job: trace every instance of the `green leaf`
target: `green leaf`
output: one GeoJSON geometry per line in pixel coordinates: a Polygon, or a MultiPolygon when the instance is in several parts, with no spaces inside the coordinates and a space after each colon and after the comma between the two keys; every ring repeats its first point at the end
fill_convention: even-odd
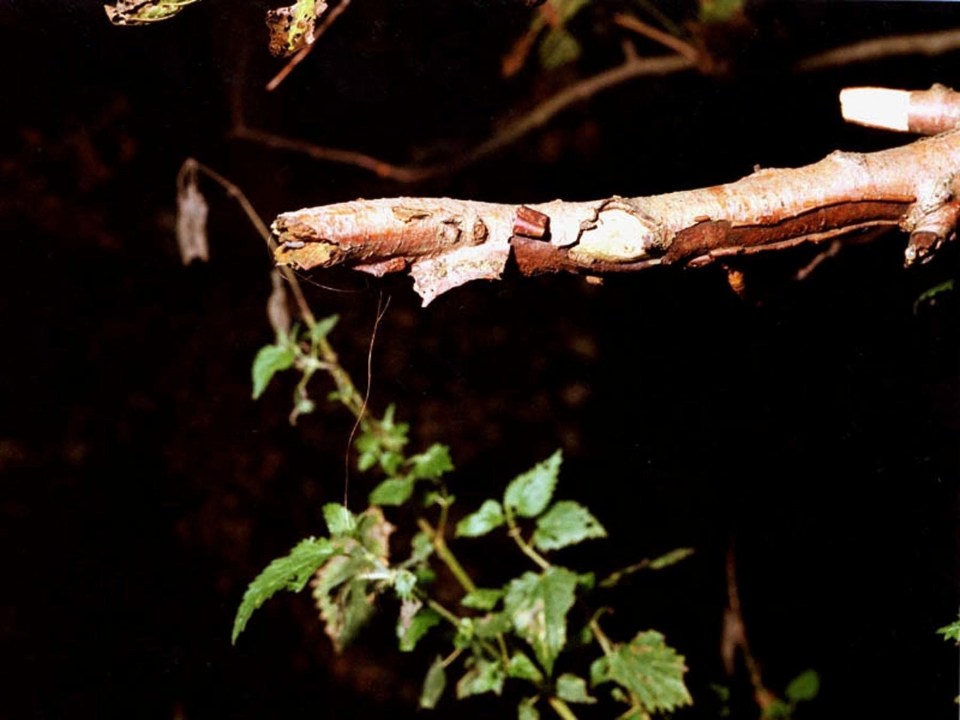
{"type": "Polygon", "coordinates": [[[793,679],[787,686],[785,692],[786,697],[792,702],[809,701],[814,699],[819,694],[820,680],[818,673],[813,670],[806,670],[793,679]]]}
{"type": "Polygon", "coordinates": [[[235,619],[231,638],[234,644],[255,610],[262,606],[265,601],[281,590],[301,591],[317,569],[337,552],[337,547],[326,538],[315,539],[311,538],[302,541],[285,556],[274,560],[256,577],[246,590],[235,619]]]}
{"type": "Polygon", "coordinates": [[[435,549],[431,538],[426,532],[420,531],[411,539],[411,550],[410,563],[421,563],[428,559],[433,554],[435,549]]]}
{"type": "Polygon", "coordinates": [[[474,631],[478,638],[488,640],[504,633],[510,631],[510,616],[504,613],[488,613],[482,617],[477,619],[473,625],[474,631]]]}
{"type": "Polygon", "coordinates": [[[406,477],[402,478],[389,478],[383,481],[372,490],[369,496],[369,502],[374,505],[391,506],[398,506],[403,504],[409,499],[413,492],[415,483],[413,477],[406,477]]]}
{"type": "Polygon", "coordinates": [[[566,22],[576,15],[581,10],[592,2],[592,0],[551,0],[551,5],[562,23],[566,22]]]}
{"type": "Polygon", "coordinates": [[[338,653],[355,639],[357,632],[372,618],[374,607],[374,595],[369,581],[356,577],[372,567],[364,558],[350,558],[338,556],[326,564],[318,573],[313,595],[327,634],[338,653]],[[339,582],[344,575],[351,579],[344,582],[339,582]]]}
{"type": "Polygon", "coordinates": [[[381,509],[374,506],[364,511],[361,515],[357,516],[357,527],[355,535],[365,549],[376,556],[385,560],[389,554],[389,539],[396,527],[387,521],[381,509]]]}
{"type": "Polygon", "coordinates": [[[409,652],[413,650],[418,642],[426,633],[430,629],[440,623],[441,618],[438,613],[429,608],[423,608],[411,618],[405,620],[402,611],[400,621],[397,626],[397,634],[399,642],[399,649],[403,652],[409,652]]]}
{"type": "Polygon", "coordinates": [[[539,720],[540,714],[535,706],[539,699],[539,696],[534,696],[532,697],[524,698],[518,705],[518,720],[539,720]]]}
{"type": "Polygon", "coordinates": [[[606,530],[587,509],[578,503],[571,501],[559,501],[537,519],[536,528],[532,538],[534,546],[543,551],[556,550],[588,539],[606,537],[606,530]]]}
{"type": "Polygon", "coordinates": [[[433,444],[428,450],[409,459],[412,475],[415,480],[426,479],[437,479],[447,472],[454,470],[448,447],[441,444],[433,444]]]}
{"type": "Polygon", "coordinates": [[[631,696],[648,713],[663,711],[670,712],[679,707],[693,703],[682,678],[686,670],[683,657],[665,643],[663,635],[653,630],[638,633],[628,644],[616,644],[611,655],[605,655],[594,662],[590,668],[591,685],[614,681],[630,692],[631,696]]]}
{"type": "Polygon", "coordinates": [[[345,507],[338,503],[329,503],[324,505],[322,509],[324,518],[329,531],[333,537],[347,536],[355,531],[357,524],[356,517],[345,507]]]}
{"type": "Polygon", "coordinates": [[[518,651],[511,656],[507,670],[508,677],[526,680],[536,683],[542,682],[543,675],[533,662],[527,655],[518,651]]]}
{"type": "Polygon", "coordinates": [[[356,438],[355,447],[359,453],[358,464],[359,471],[365,471],[378,464],[388,476],[394,476],[404,461],[402,450],[408,441],[407,435],[409,428],[408,424],[394,422],[395,406],[391,404],[387,409],[382,419],[375,425],[371,424],[356,438]]]}
{"type": "Polygon", "coordinates": [[[491,692],[497,695],[501,694],[505,677],[502,666],[497,662],[492,662],[482,658],[474,658],[470,664],[468,671],[458,682],[456,688],[457,699],[462,699],[469,696],[491,692]]]}
{"type": "Polygon", "coordinates": [[[793,712],[789,704],[778,698],[776,698],[763,709],[761,716],[762,720],[791,720],[793,712]]]}
{"type": "Polygon", "coordinates": [[[512,619],[514,628],[518,635],[531,645],[540,664],[551,674],[554,662],[566,643],[566,616],[575,599],[576,574],[562,567],[550,567],[539,574],[528,572],[508,584],[504,604],[505,611],[512,619]]]}
{"type": "Polygon", "coordinates": [[[573,35],[563,27],[555,27],[550,29],[544,37],[539,48],[539,57],[541,66],[548,71],[577,60],[582,52],[581,45],[573,35]]]}
{"type": "Polygon", "coordinates": [[[505,521],[501,506],[496,500],[486,500],[477,511],[465,517],[458,522],[455,533],[457,537],[476,537],[481,536],[502,525],[505,521]]]}
{"type": "Polygon", "coordinates": [[[415,574],[405,569],[399,569],[393,575],[393,586],[396,593],[399,598],[404,601],[413,599],[413,592],[417,583],[417,579],[415,574]]]}
{"type": "Polygon", "coordinates": [[[503,590],[495,589],[478,588],[464,596],[461,600],[461,604],[465,607],[472,609],[484,611],[492,610],[503,595],[503,590]]]}
{"type": "Polygon", "coordinates": [[[955,285],[955,281],[951,279],[937,284],[929,288],[917,297],[913,305],[913,312],[915,316],[922,305],[932,302],[940,295],[953,290],[955,285]]]}
{"type": "Polygon", "coordinates": [[[698,15],[701,22],[706,23],[718,23],[730,21],[739,13],[743,10],[746,0],[699,0],[699,10],[698,15]]]}
{"type": "Polygon", "coordinates": [[[324,318],[313,324],[309,329],[309,335],[311,343],[315,345],[328,336],[339,320],[339,315],[334,314],[324,318]]]}
{"type": "Polygon", "coordinates": [[[568,702],[577,703],[592,704],[597,702],[596,698],[589,695],[586,682],[583,678],[569,673],[564,673],[557,678],[556,685],[556,691],[557,697],[568,702]]]}
{"type": "Polygon", "coordinates": [[[498,635],[508,632],[511,628],[511,619],[506,613],[489,613],[480,618],[477,618],[473,624],[473,628],[477,637],[484,639],[494,638],[498,635]]]}
{"type": "Polygon", "coordinates": [[[266,345],[258,351],[252,367],[253,391],[252,399],[258,399],[264,391],[275,373],[288,369],[295,363],[295,353],[292,347],[287,344],[266,345]]]}
{"type": "Polygon", "coordinates": [[[419,701],[420,707],[426,709],[434,709],[443,693],[446,683],[446,674],[442,657],[437,656],[431,665],[428,671],[423,684],[419,701]]]}
{"type": "Polygon", "coordinates": [[[945,640],[953,640],[958,643],[960,643],[960,618],[958,620],[946,626],[942,627],[937,630],[937,633],[943,635],[945,640]]]}
{"type": "Polygon", "coordinates": [[[528,471],[515,478],[508,486],[504,495],[504,504],[508,513],[515,513],[523,517],[534,517],[540,514],[545,509],[551,498],[557,482],[557,478],[562,459],[562,453],[558,450],[549,458],[528,471]]]}

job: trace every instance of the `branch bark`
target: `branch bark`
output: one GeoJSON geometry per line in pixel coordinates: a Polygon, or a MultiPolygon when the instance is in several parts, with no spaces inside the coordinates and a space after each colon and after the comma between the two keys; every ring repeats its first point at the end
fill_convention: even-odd
{"type": "Polygon", "coordinates": [[[499,279],[511,257],[524,275],[562,271],[594,275],[668,265],[694,267],[764,251],[847,238],[873,228],[898,227],[910,234],[905,254],[906,264],[925,260],[955,235],[960,206],[960,130],[954,130],[904,146],[870,154],[834,152],[816,164],[794,169],[760,169],[737,182],[699,189],[637,198],[612,197],[590,202],[556,201],[528,206],[477,202],[440,198],[402,198],[354,201],[284,213],[272,225],[278,240],[277,263],[306,269],[342,265],[375,275],[408,270],[425,305],[448,290],[474,279],[499,279]]]}

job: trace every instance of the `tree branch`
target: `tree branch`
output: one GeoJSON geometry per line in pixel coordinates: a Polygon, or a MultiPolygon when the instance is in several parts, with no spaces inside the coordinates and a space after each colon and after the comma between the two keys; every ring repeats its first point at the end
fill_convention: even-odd
{"type": "Polygon", "coordinates": [[[278,239],[277,263],[306,269],[342,265],[375,275],[408,270],[425,305],[444,292],[474,279],[499,279],[511,256],[523,274],[564,271],[590,275],[638,270],[661,265],[697,266],[767,250],[830,241],[878,227],[899,227],[911,235],[905,255],[907,264],[927,259],[955,234],[960,202],[960,129],[897,148],[868,154],[834,152],[816,164],[794,169],[762,169],[736,182],[705,188],[637,198],[612,197],[590,202],[553,202],[524,206],[434,198],[399,198],[348,202],[285,213],[276,218],[272,229],[278,239]]]}
{"type": "Polygon", "coordinates": [[[256,142],[272,149],[295,151],[317,160],[349,165],[370,171],[380,177],[403,183],[421,182],[436,177],[451,174],[469,166],[511,144],[532,131],[545,125],[560,112],[605,90],[638,77],[670,74],[694,68],[694,64],[688,59],[674,55],[629,58],[622,64],[577,82],[565,88],[538,105],[471,150],[445,161],[424,165],[392,163],[363,153],[318,145],[304,140],[291,138],[247,126],[240,112],[235,108],[235,116],[231,136],[237,139],[256,142]]]}

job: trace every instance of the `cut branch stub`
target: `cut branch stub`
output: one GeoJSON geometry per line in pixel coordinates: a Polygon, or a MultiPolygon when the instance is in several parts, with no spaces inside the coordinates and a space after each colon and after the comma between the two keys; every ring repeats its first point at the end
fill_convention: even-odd
{"type": "Polygon", "coordinates": [[[376,275],[409,269],[425,305],[444,292],[473,279],[499,279],[512,253],[523,274],[564,271],[594,275],[671,264],[697,266],[739,255],[837,239],[874,228],[901,227],[912,235],[906,251],[907,264],[927,257],[954,235],[960,211],[960,129],[897,148],[870,154],[834,152],[816,164],[794,169],[763,169],[734,183],[655,196],[572,203],[559,201],[523,206],[432,198],[401,198],[350,202],[283,213],[272,226],[278,238],[277,262],[307,268],[343,265],[376,275]]]}

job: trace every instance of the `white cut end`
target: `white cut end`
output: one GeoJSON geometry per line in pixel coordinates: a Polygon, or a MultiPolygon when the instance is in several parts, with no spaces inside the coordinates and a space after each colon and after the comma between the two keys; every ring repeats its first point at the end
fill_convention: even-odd
{"type": "Polygon", "coordinates": [[[909,130],[910,91],[883,88],[862,87],[858,88],[846,88],[840,92],[841,115],[846,121],[867,126],[905,132],[909,130]]]}

